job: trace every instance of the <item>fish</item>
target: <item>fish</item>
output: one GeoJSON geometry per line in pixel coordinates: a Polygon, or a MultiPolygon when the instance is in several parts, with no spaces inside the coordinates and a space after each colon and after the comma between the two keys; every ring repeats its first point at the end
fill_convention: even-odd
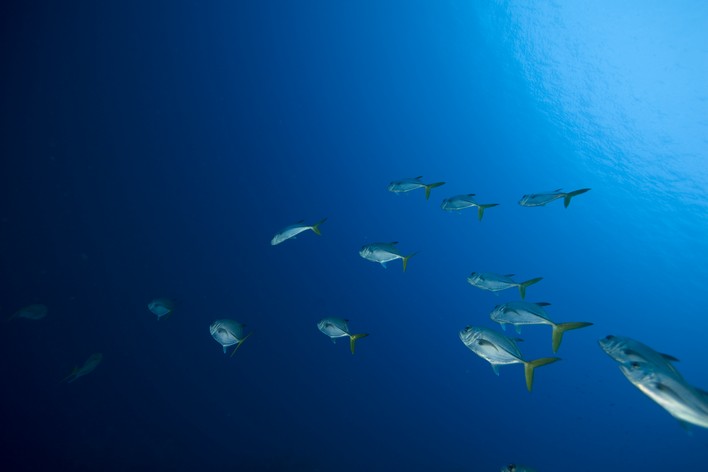
{"type": "Polygon", "coordinates": [[[247,338],[251,336],[252,332],[244,336],[244,325],[236,321],[229,319],[220,319],[213,322],[210,326],[210,333],[217,342],[222,345],[224,354],[226,354],[228,347],[236,345],[231,354],[231,358],[247,338]]]}
{"type": "Polygon", "coordinates": [[[431,189],[442,186],[446,182],[438,182],[427,184],[421,182],[422,176],[420,176],[413,178],[408,178],[390,182],[387,188],[390,192],[397,193],[405,193],[416,189],[423,188],[425,189],[425,197],[427,201],[430,196],[431,189]]]}
{"type": "Polygon", "coordinates": [[[597,341],[605,353],[618,363],[620,370],[631,383],[646,395],[663,408],[681,424],[686,430],[691,424],[708,429],[708,392],[690,385],[677,370],[673,363],[679,360],[673,356],[661,353],[638,341],[625,337],[610,335],[597,341]]]}
{"type": "Polygon", "coordinates": [[[149,302],[147,306],[150,311],[157,316],[157,319],[167,318],[173,311],[175,306],[175,302],[171,299],[167,298],[157,298],[149,302]]]}
{"type": "Polygon", "coordinates": [[[518,205],[529,207],[543,206],[557,199],[564,198],[564,207],[566,208],[570,205],[571,198],[591,190],[590,188],[584,188],[570,192],[563,192],[561,188],[548,193],[528,194],[523,196],[518,205]]]}
{"type": "Polygon", "coordinates": [[[503,290],[514,287],[518,287],[522,299],[525,299],[526,290],[529,286],[539,282],[544,278],[540,277],[535,278],[522,282],[515,282],[512,278],[514,274],[501,275],[494,273],[486,272],[478,273],[473,271],[467,279],[468,283],[478,288],[494,292],[503,290]]]}
{"type": "Polygon", "coordinates": [[[536,472],[536,469],[531,468],[527,466],[521,465],[517,465],[512,463],[507,466],[501,468],[499,472],[536,472]]]}
{"type": "Polygon", "coordinates": [[[311,229],[316,235],[321,235],[320,226],[322,224],[328,219],[326,217],[312,225],[306,225],[303,219],[297,223],[287,226],[273,236],[271,240],[271,245],[277,245],[289,239],[294,239],[298,234],[311,229]]]}
{"type": "Polygon", "coordinates": [[[76,366],[69,375],[61,381],[67,381],[67,383],[71,383],[79,378],[92,372],[101,362],[103,358],[102,353],[95,353],[90,355],[88,359],[84,363],[81,367],[76,366]]]}
{"type": "Polygon", "coordinates": [[[348,320],[334,317],[329,317],[321,320],[317,323],[318,329],[323,333],[332,339],[333,343],[335,343],[337,338],[346,337],[350,337],[350,350],[353,355],[355,352],[355,342],[359,339],[369,336],[369,333],[350,334],[350,331],[348,327],[348,320]]]}
{"type": "Polygon", "coordinates": [[[457,211],[473,207],[478,207],[478,221],[482,220],[485,209],[500,205],[496,203],[488,204],[480,204],[475,202],[473,198],[476,194],[467,194],[465,195],[458,195],[444,199],[441,204],[441,208],[446,211],[457,211]]]}
{"type": "Polygon", "coordinates": [[[363,258],[370,261],[380,263],[385,269],[387,263],[393,260],[402,259],[403,271],[406,271],[408,260],[418,253],[416,252],[404,256],[397,248],[398,241],[386,243],[384,242],[373,243],[362,246],[358,254],[363,258]]]}
{"type": "Polygon", "coordinates": [[[532,390],[535,368],[543,366],[560,360],[560,358],[554,357],[541,358],[531,361],[524,360],[516,342],[521,339],[513,339],[492,330],[482,327],[474,327],[468,326],[459,332],[459,337],[462,342],[466,346],[476,354],[490,363],[495,374],[499,376],[499,366],[519,363],[524,365],[526,384],[528,391],[532,390]]]}
{"type": "Polygon", "coordinates": [[[593,323],[585,322],[576,322],[556,323],[549,319],[549,318],[543,307],[549,306],[551,303],[543,302],[534,303],[522,301],[515,301],[497,305],[490,314],[490,318],[501,325],[504,330],[507,324],[512,324],[516,329],[518,334],[520,331],[520,327],[524,325],[535,325],[544,324],[552,326],[552,348],[554,353],[556,353],[562,341],[563,334],[567,331],[592,326],[593,323]]]}
{"type": "Polygon", "coordinates": [[[24,307],[20,309],[13,313],[7,321],[17,318],[22,318],[32,320],[40,320],[46,317],[48,311],[48,307],[43,304],[33,304],[24,307]]]}

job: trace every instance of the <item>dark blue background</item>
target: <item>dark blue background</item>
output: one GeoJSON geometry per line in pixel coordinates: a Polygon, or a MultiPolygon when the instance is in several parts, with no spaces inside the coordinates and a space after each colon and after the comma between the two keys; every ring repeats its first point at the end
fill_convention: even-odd
{"type": "MultiPolygon", "coordinates": [[[[47,303],[50,314],[42,321],[15,320],[0,327],[2,460],[11,470],[63,469],[82,470],[494,470],[514,460],[547,471],[699,470],[708,458],[708,435],[698,427],[689,436],[672,417],[631,386],[595,342],[608,333],[630,336],[681,359],[680,368],[688,380],[705,389],[708,226],[706,151],[706,7],[700,2],[584,6],[582,1],[531,9],[500,2],[185,2],[25,2],[2,6],[2,72],[0,260],[3,318],[29,303],[47,303]],[[550,301],[549,315],[557,321],[593,321],[594,327],[566,334],[559,363],[538,370],[533,394],[525,390],[521,366],[502,367],[500,378],[457,339],[457,331],[469,324],[498,328],[487,316],[496,303],[517,299],[517,292],[486,293],[469,286],[464,279],[472,270],[517,274],[520,281],[541,275],[545,280],[528,290],[527,301],[550,301]],[[223,355],[207,329],[216,318],[238,319],[255,333],[232,359],[223,355]],[[396,262],[386,270],[357,256],[361,244],[396,240],[403,252],[419,251],[404,274],[396,262]],[[327,316],[348,317],[352,331],[371,333],[351,356],[345,342],[333,344],[316,329],[316,321],[327,316]],[[522,208],[516,203],[525,192],[592,187],[568,207],[522,208]],[[422,190],[398,197],[385,190],[389,181],[417,175],[449,182],[425,201],[422,190]],[[498,203],[479,224],[474,209],[449,215],[438,208],[443,197],[476,192],[481,203],[498,203]],[[268,241],[280,228],[302,219],[312,223],[325,217],[321,238],[309,232],[273,248],[268,241]],[[105,357],[96,372],[69,385],[60,380],[94,351],[105,357]],[[179,302],[174,315],[158,322],[145,306],[152,298],[168,296],[179,302]]],[[[550,328],[526,327],[521,348],[527,359],[550,355],[550,328]]]]}

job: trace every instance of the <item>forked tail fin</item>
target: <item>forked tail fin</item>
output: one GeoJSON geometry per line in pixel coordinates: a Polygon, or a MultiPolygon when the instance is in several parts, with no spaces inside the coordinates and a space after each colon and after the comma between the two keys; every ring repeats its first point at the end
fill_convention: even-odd
{"type": "Polygon", "coordinates": [[[72,370],[72,372],[64,378],[62,379],[60,383],[61,383],[65,382],[70,383],[77,379],[79,377],[75,374],[77,374],[79,370],[78,366],[75,366],[72,370]]]}
{"type": "Polygon", "coordinates": [[[415,252],[401,258],[403,259],[402,260],[403,270],[405,273],[407,266],[408,260],[415,255],[419,253],[415,252]]]}
{"type": "Polygon", "coordinates": [[[428,200],[430,196],[431,189],[438,187],[439,187],[445,184],[445,182],[435,182],[437,183],[425,184],[424,183],[425,189],[425,194],[426,200],[428,200]]]}
{"type": "Polygon", "coordinates": [[[553,353],[556,353],[562,341],[562,337],[565,332],[569,330],[584,328],[585,327],[590,326],[594,323],[584,322],[569,322],[565,323],[553,324],[552,339],[552,345],[553,353]]]}
{"type": "Polygon", "coordinates": [[[369,334],[367,333],[361,333],[359,334],[355,334],[350,336],[350,349],[352,354],[356,353],[355,352],[355,342],[359,339],[369,336],[369,334]]]}
{"type": "Polygon", "coordinates": [[[541,281],[544,278],[540,277],[538,277],[526,281],[519,284],[519,289],[522,300],[525,298],[526,290],[526,288],[541,281]]]}
{"type": "Polygon", "coordinates": [[[578,190],[567,193],[564,198],[564,207],[566,208],[570,205],[571,198],[584,193],[592,189],[588,188],[584,188],[578,190]]]}
{"type": "Polygon", "coordinates": [[[554,357],[549,357],[547,358],[543,358],[537,359],[533,361],[524,362],[525,375],[528,392],[532,390],[533,381],[534,377],[534,372],[535,368],[549,364],[560,360],[560,358],[554,357]]]}
{"type": "Polygon", "coordinates": [[[319,230],[320,225],[326,221],[327,219],[327,217],[326,217],[321,220],[313,225],[312,226],[311,228],[314,233],[318,235],[321,235],[320,228],[319,230]]]}
{"type": "Polygon", "coordinates": [[[481,221],[483,217],[484,211],[486,208],[490,208],[499,205],[495,203],[496,204],[484,204],[478,205],[478,220],[481,221]]]}
{"type": "Polygon", "coordinates": [[[236,346],[232,352],[230,356],[232,358],[235,353],[240,347],[244,342],[249,337],[254,333],[252,332],[251,332],[243,338],[236,346]]]}

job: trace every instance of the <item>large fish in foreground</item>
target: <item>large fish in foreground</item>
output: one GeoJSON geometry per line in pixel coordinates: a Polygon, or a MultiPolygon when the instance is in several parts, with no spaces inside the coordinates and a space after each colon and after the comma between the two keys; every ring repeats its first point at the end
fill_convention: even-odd
{"type": "Polygon", "coordinates": [[[232,357],[242,344],[252,333],[252,332],[244,336],[244,325],[236,321],[229,319],[220,319],[213,322],[210,326],[210,333],[217,342],[222,345],[224,354],[229,346],[236,346],[231,354],[232,357]]]}
{"type": "Polygon", "coordinates": [[[76,366],[73,370],[68,376],[63,379],[63,381],[67,381],[67,383],[71,383],[79,378],[92,372],[101,362],[103,357],[102,353],[95,353],[90,355],[88,359],[84,363],[81,367],[76,366]]]}
{"type": "Polygon", "coordinates": [[[533,469],[527,466],[513,464],[513,463],[501,468],[500,472],[536,472],[536,469],[533,469]]]}
{"type": "Polygon", "coordinates": [[[273,236],[271,241],[271,245],[277,245],[289,239],[295,238],[298,234],[311,229],[316,235],[321,235],[319,227],[323,223],[328,219],[324,218],[313,225],[308,225],[304,223],[304,220],[284,228],[273,236]]]}
{"type": "Polygon", "coordinates": [[[568,207],[572,198],[576,196],[584,193],[590,190],[590,188],[585,188],[569,192],[563,192],[561,188],[548,193],[528,194],[523,196],[518,205],[529,207],[543,206],[555,200],[562,198],[564,199],[564,207],[568,207]]]}
{"type": "Polygon", "coordinates": [[[421,188],[425,188],[425,197],[427,201],[430,196],[431,189],[444,185],[446,182],[437,182],[429,184],[426,184],[421,181],[422,175],[414,178],[408,178],[396,181],[390,182],[387,188],[390,192],[397,193],[404,193],[421,188]]]}
{"type": "Polygon", "coordinates": [[[482,220],[485,209],[497,206],[499,205],[495,203],[489,204],[478,204],[473,198],[476,194],[468,194],[464,195],[458,195],[444,199],[441,204],[441,208],[446,211],[457,211],[473,207],[478,207],[478,221],[482,220]]]}
{"type": "Polygon", "coordinates": [[[459,332],[460,340],[471,350],[476,354],[490,363],[496,375],[499,375],[499,366],[519,363],[524,365],[526,384],[528,391],[532,390],[535,368],[561,360],[557,357],[541,358],[531,361],[524,360],[515,340],[507,337],[500,333],[481,327],[474,327],[468,326],[459,332]]]}
{"type": "Polygon", "coordinates": [[[369,244],[362,247],[359,252],[360,256],[365,259],[374,262],[379,262],[385,269],[387,263],[393,260],[402,259],[403,271],[406,271],[408,260],[416,254],[415,252],[404,256],[397,248],[398,241],[387,243],[382,242],[369,244]]]}
{"type": "Polygon", "coordinates": [[[350,331],[348,327],[348,320],[332,317],[326,318],[319,321],[317,325],[319,330],[326,335],[335,343],[337,338],[346,337],[350,337],[350,350],[353,355],[355,352],[355,343],[357,340],[368,336],[368,333],[350,334],[350,331]]]}
{"type": "Polygon", "coordinates": [[[478,288],[494,292],[503,290],[514,287],[518,287],[522,299],[525,299],[526,290],[529,286],[537,283],[541,281],[542,277],[535,278],[522,282],[515,282],[512,278],[514,274],[501,275],[493,273],[485,272],[482,273],[472,272],[467,279],[468,283],[478,288]]]}
{"type": "Polygon", "coordinates": [[[598,341],[603,351],[619,364],[619,368],[628,380],[650,398],[666,410],[683,425],[693,424],[701,427],[708,428],[708,392],[699,389],[688,384],[672,363],[678,361],[675,357],[660,353],[634,339],[618,336],[609,335],[598,341]]]}
{"type": "Polygon", "coordinates": [[[522,301],[515,301],[497,305],[491,313],[490,318],[501,325],[504,330],[507,324],[512,324],[516,329],[518,334],[522,325],[536,325],[543,324],[552,326],[552,348],[554,353],[556,353],[562,341],[563,334],[567,331],[587,327],[592,325],[592,323],[586,322],[577,322],[555,323],[548,316],[543,307],[551,305],[546,302],[534,303],[522,301]]]}

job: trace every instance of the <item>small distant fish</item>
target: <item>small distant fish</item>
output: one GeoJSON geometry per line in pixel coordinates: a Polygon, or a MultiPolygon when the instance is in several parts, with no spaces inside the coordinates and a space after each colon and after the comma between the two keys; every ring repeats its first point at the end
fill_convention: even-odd
{"type": "Polygon", "coordinates": [[[609,335],[598,341],[603,351],[619,364],[619,368],[628,380],[646,395],[661,406],[682,424],[686,428],[691,424],[708,429],[708,392],[692,386],[688,384],[672,363],[679,361],[675,357],[660,353],[645,345],[631,338],[609,335]]]}
{"type": "Polygon", "coordinates": [[[414,178],[408,178],[396,181],[390,182],[387,188],[390,192],[397,193],[404,193],[421,188],[425,188],[425,194],[426,200],[429,200],[431,189],[442,186],[446,182],[439,182],[428,184],[421,182],[422,176],[419,176],[414,178]]]}
{"type": "Polygon", "coordinates": [[[568,207],[572,198],[591,190],[590,188],[585,188],[566,193],[561,190],[563,189],[557,189],[552,192],[548,193],[528,194],[523,196],[518,205],[529,207],[543,206],[555,200],[562,198],[564,199],[564,207],[568,207]]]}
{"type": "Polygon", "coordinates": [[[67,383],[71,383],[79,378],[92,372],[101,362],[103,357],[102,353],[95,353],[90,355],[88,359],[84,363],[81,367],[76,366],[70,374],[61,381],[67,381],[67,383]]]}
{"type": "Polygon", "coordinates": [[[149,302],[147,306],[150,311],[157,316],[158,321],[159,320],[168,316],[172,313],[175,307],[175,303],[172,299],[166,298],[157,298],[149,302]]]}
{"type": "Polygon", "coordinates": [[[8,321],[17,318],[22,318],[32,320],[40,320],[46,317],[48,310],[48,306],[41,304],[34,304],[22,308],[11,315],[8,321]]]}
{"type": "Polygon", "coordinates": [[[542,277],[535,278],[522,282],[515,282],[512,278],[514,274],[501,275],[494,273],[484,272],[482,273],[472,272],[467,279],[468,283],[478,288],[494,292],[503,290],[514,287],[518,287],[522,299],[525,299],[526,288],[541,281],[542,277]]]}
{"type": "Polygon", "coordinates": [[[529,467],[521,465],[517,465],[512,463],[505,467],[502,467],[500,472],[536,472],[536,469],[533,469],[529,467]]]}
{"type": "Polygon", "coordinates": [[[403,271],[406,271],[408,260],[416,254],[415,252],[404,256],[397,248],[398,241],[393,242],[387,243],[382,242],[365,245],[360,249],[359,253],[361,257],[367,260],[380,263],[385,269],[387,263],[393,260],[402,259],[403,271]]]}
{"type": "Polygon", "coordinates": [[[348,320],[332,317],[326,318],[319,321],[317,325],[320,331],[332,339],[333,343],[335,343],[337,338],[346,337],[350,337],[350,349],[353,355],[355,351],[355,343],[357,340],[368,336],[368,333],[350,334],[348,326],[348,320]]]}
{"type": "Polygon", "coordinates": [[[490,363],[495,374],[499,376],[499,366],[519,363],[524,365],[527,390],[532,391],[535,368],[561,360],[557,357],[541,358],[531,361],[524,360],[518,347],[516,342],[521,340],[509,338],[500,333],[481,327],[474,327],[468,326],[459,332],[460,340],[471,350],[476,354],[490,363]]]}
{"type": "Polygon", "coordinates": [[[328,219],[324,218],[313,225],[306,225],[303,220],[295,224],[287,226],[276,234],[271,241],[271,245],[277,245],[289,239],[295,238],[298,234],[311,229],[316,235],[321,235],[319,227],[323,223],[328,219]]]}
{"type": "Polygon", "coordinates": [[[535,325],[544,324],[552,326],[552,348],[554,353],[556,353],[562,341],[562,337],[565,332],[569,330],[584,328],[592,325],[592,323],[586,322],[576,322],[556,323],[550,320],[543,307],[551,305],[546,302],[533,303],[522,301],[515,301],[497,305],[490,315],[491,319],[501,325],[504,330],[507,324],[512,324],[516,329],[517,333],[520,333],[520,327],[524,325],[535,325]]]}
{"type": "Polygon", "coordinates": [[[441,208],[446,211],[457,211],[473,207],[478,207],[478,221],[482,220],[485,209],[497,206],[499,205],[495,203],[489,204],[479,204],[472,198],[476,194],[468,194],[464,195],[459,195],[447,198],[445,198],[441,204],[441,208]]]}
{"type": "Polygon", "coordinates": [[[213,322],[210,326],[210,332],[212,336],[223,348],[223,352],[226,353],[228,347],[236,345],[231,354],[232,357],[241,345],[252,333],[250,333],[244,336],[244,325],[236,321],[229,319],[221,319],[213,322]]]}

